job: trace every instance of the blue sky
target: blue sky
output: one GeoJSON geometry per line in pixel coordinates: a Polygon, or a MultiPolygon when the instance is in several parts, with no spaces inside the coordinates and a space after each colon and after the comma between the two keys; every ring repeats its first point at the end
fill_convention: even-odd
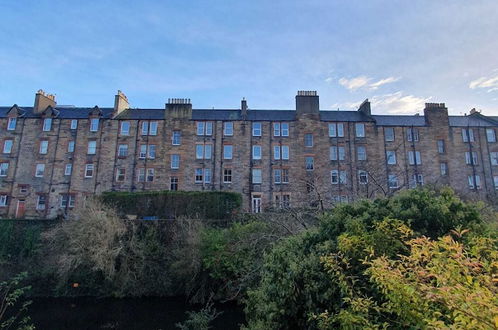
{"type": "Polygon", "coordinates": [[[424,102],[446,102],[451,114],[462,114],[474,107],[489,115],[498,115],[498,0],[451,1],[343,0],[273,1],[207,1],[0,1],[0,105],[32,105],[35,91],[41,88],[50,93],[55,93],[59,104],[112,106],[116,91],[120,89],[127,95],[133,107],[161,108],[169,97],[191,98],[194,108],[239,108],[241,97],[246,97],[250,108],[279,109],[293,109],[296,90],[318,90],[321,108],[352,110],[367,97],[371,100],[374,113],[396,113],[413,114],[422,110],[424,102]]]}

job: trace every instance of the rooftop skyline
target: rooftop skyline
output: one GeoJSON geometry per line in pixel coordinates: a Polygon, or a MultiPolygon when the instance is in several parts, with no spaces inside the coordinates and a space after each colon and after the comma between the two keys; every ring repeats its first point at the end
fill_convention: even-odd
{"type": "Polygon", "coordinates": [[[498,29],[498,2],[489,0],[444,2],[440,1],[325,1],[272,1],[230,2],[213,0],[183,2],[169,1],[90,1],[79,4],[56,1],[43,1],[26,3],[0,2],[0,73],[0,105],[33,105],[35,92],[40,88],[57,95],[58,104],[108,107],[113,105],[115,92],[120,89],[127,95],[132,107],[147,108],[162,108],[169,97],[190,98],[195,108],[238,108],[244,96],[252,109],[295,109],[294,98],[297,90],[318,90],[321,109],[355,110],[366,97],[371,100],[373,114],[413,114],[423,111],[425,102],[445,102],[452,115],[467,113],[473,107],[490,116],[498,116],[498,41],[495,36],[498,29]]]}

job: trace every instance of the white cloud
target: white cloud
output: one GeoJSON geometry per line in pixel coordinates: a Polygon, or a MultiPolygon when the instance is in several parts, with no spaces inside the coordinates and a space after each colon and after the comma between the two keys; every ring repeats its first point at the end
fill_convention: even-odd
{"type": "MultiPolygon", "coordinates": [[[[379,81],[372,82],[373,78],[370,78],[366,76],[359,76],[354,78],[348,79],[343,77],[339,79],[339,84],[351,91],[354,91],[361,88],[365,88],[370,90],[374,90],[386,84],[392,83],[397,81],[401,78],[397,77],[390,77],[378,80],[379,81]]],[[[329,77],[325,81],[330,82],[329,77]]]]}
{"type": "Polygon", "coordinates": [[[335,79],[331,77],[329,77],[325,79],[325,82],[330,83],[335,79]]]}
{"type": "Polygon", "coordinates": [[[395,93],[373,96],[370,100],[372,108],[372,111],[378,114],[388,113],[389,114],[414,114],[423,110],[425,106],[425,103],[429,101],[432,97],[425,98],[417,97],[413,95],[404,95],[402,91],[399,91],[395,93]]]}
{"type": "Polygon", "coordinates": [[[469,84],[469,88],[472,89],[476,89],[478,88],[483,89],[487,89],[488,93],[493,91],[498,90],[498,74],[497,76],[491,77],[484,77],[484,76],[470,82],[469,84]]]}

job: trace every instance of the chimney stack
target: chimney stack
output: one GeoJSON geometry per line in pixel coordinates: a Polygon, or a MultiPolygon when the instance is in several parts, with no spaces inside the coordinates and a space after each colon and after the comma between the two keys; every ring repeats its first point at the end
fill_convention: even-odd
{"type": "Polygon", "coordinates": [[[39,113],[43,112],[48,106],[56,107],[55,95],[51,94],[46,94],[43,90],[39,89],[35,95],[35,99],[33,111],[35,113],[39,113]]]}
{"type": "Polygon", "coordinates": [[[448,127],[449,125],[448,109],[446,108],[445,103],[425,103],[424,113],[425,121],[428,126],[444,127],[448,127]]]}
{"type": "Polygon", "coordinates": [[[244,97],[241,101],[241,114],[243,119],[245,120],[247,117],[247,110],[248,112],[247,102],[244,97]]]}
{"type": "Polygon", "coordinates": [[[113,116],[115,117],[130,107],[129,104],[128,100],[125,94],[120,90],[118,90],[116,96],[115,94],[114,111],[113,116]]]}
{"type": "Polygon", "coordinates": [[[359,107],[358,110],[359,111],[363,113],[368,116],[371,116],[371,105],[367,98],[365,99],[359,107]]]}
{"type": "Polygon", "coordinates": [[[188,120],[192,119],[192,106],[190,98],[169,98],[165,106],[166,110],[165,115],[167,120],[172,118],[179,119],[188,119],[188,120]]]}
{"type": "Polygon", "coordinates": [[[313,117],[319,117],[319,97],[316,91],[298,91],[296,97],[296,109],[298,117],[305,115],[313,117]]]}

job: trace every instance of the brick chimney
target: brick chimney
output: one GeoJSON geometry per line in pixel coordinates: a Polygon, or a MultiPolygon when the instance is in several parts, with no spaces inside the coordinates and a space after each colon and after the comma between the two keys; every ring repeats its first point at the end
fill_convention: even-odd
{"type": "Polygon", "coordinates": [[[425,103],[424,113],[425,121],[428,126],[443,127],[448,127],[449,125],[448,110],[445,105],[445,103],[425,103]]]}
{"type": "Polygon", "coordinates": [[[35,99],[33,111],[35,113],[39,113],[43,112],[48,106],[56,107],[55,95],[51,94],[46,94],[43,90],[39,89],[35,95],[35,99]]]}
{"type": "Polygon", "coordinates": [[[247,110],[248,112],[247,99],[246,101],[244,97],[241,101],[241,115],[244,120],[247,118],[247,110]]]}
{"type": "Polygon", "coordinates": [[[118,90],[116,95],[115,96],[114,108],[113,117],[115,117],[130,107],[129,104],[128,100],[125,94],[120,90],[118,90]]]}
{"type": "Polygon", "coordinates": [[[166,110],[165,115],[166,119],[192,119],[192,107],[191,100],[187,98],[170,98],[165,106],[166,110]]]}
{"type": "Polygon", "coordinates": [[[297,116],[300,117],[304,115],[314,117],[319,117],[319,97],[316,91],[298,91],[296,97],[296,108],[297,116]]]}
{"type": "Polygon", "coordinates": [[[358,110],[359,111],[363,113],[368,116],[371,116],[371,105],[368,99],[365,99],[359,107],[358,110]]]}

